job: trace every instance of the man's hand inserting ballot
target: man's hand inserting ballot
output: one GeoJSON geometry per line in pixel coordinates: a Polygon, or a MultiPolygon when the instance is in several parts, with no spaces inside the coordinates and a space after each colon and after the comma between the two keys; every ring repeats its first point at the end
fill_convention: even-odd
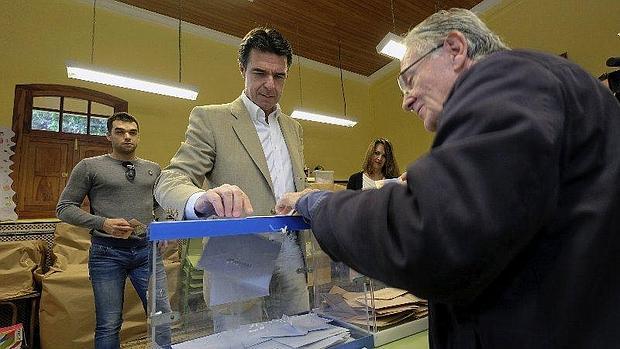
{"type": "Polygon", "coordinates": [[[247,195],[238,187],[234,185],[224,184],[221,186],[207,190],[204,194],[199,197],[194,205],[194,209],[199,216],[209,216],[216,215],[222,217],[239,217],[253,214],[253,208],[247,195]]]}

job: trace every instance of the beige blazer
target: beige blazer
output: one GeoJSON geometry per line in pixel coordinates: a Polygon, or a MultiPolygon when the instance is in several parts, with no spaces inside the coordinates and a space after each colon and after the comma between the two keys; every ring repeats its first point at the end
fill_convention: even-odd
{"type": "MultiPolygon", "coordinates": [[[[185,204],[191,195],[206,188],[227,184],[234,184],[241,188],[249,197],[253,206],[255,215],[268,215],[275,206],[275,199],[272,182],[262,147],[255,127],[240,96],[231,103],[220,105],[197,106],[191,112],[185,140],[167,166],[162,172],[155,185],[155,197],[163,209],[178,213],[177,219],[183,219],[185,204]]],[[[302,129],[299,123],[287,115],[280,113],[279,120],[280,127],[291,158],[296,191],[304,190],[305,186],[302,129]]]]}

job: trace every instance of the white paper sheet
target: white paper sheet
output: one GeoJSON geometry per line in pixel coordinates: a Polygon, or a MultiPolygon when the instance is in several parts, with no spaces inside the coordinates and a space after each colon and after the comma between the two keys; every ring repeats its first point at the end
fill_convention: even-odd
{"type": "Polygon", "coordinates": [[[336,344],[345,342],[350,339],[350,333],[348,329],[328,324],[329,320],[312,313],[303,315],[290,317],[286,316],[281,319],[241,326],[237,329],[223,332],[173,345],[173,349],[236,349],[240,348],[263,349],[289,349],[293,348],[312,349],[322,349],[336,344]],[[308,333],[302,335],[303,331],[308,333]]]}
{"type": "Polygon", "coordinates": [[[255,235],[243,235],[239,236],[212,237],[207,243],[197,267],[208,273],[210,289],[210,306],[230,303],[269,295],[269,286],[275,266],[275,261],[280,250],[280,243],[268,240],[255,235]]]}

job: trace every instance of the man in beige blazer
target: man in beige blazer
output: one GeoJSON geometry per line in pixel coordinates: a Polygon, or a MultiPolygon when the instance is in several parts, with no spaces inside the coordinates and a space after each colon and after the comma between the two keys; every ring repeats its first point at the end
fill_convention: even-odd
{"type": "MultiPolygon", "coordinates": [[[[280,110],[279,101],[292,59],[292,50],[287,40],[274,29],[256,28],[247,34],[240,45],[238,58],[240,70],[245,82],[244,90],[240,97],[228,104],[195,107],[190,115],[186,138],[157,181],[154,194],[162,208],[177,212],[180,219],[195,219],[212,215],[236,217],[246,214],[267,215],[271,214],[278,198],[286,192],[304,190],[305,184],[302,132],[301,125],[280,110]]],[[[283,314],[291,315],[309,310],[308,294],[301,251],[295,234],[274,237],[282,244],[270,285],[270,293],[263,305],[256,302],[243,302],[215,310],[214,323],[216,331],[222,330],[242,324],[261,320],[262,314],[266,313],[272,318],[279,317],[283,314]]],[[[213,282],[205,288],[218,286],[213,282]]]]}
{"type": "MultiPolygon", "coordinates": [[[[207,193],[203,187],[212,188],[227,184],[233,184],[240,188],[249,198],[255,215],[268,215],[275,206],[274,186],[263,149],[255,127],[241,97],[230,103],[219,105],[196,106],[191,112],[185,140],[162,173],[157,182],[155,192],[157,200],[164,209],[172,209],[181,216],[185,210],[185,206],[189,198],[196,193],[207,193]]],[[[305,188],[302,129],[299,123],[281,111],[278,116],[279,125],[290,156],[295,189],[299,191],[305,188]]]]}

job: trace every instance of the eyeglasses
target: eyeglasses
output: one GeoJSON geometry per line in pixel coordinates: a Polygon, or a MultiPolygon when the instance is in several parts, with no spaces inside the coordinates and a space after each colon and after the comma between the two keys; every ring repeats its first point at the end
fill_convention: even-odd
{"type": "Polygon", "coordinates": [[[409,91],[408,82],[404,75],[408,70],[427,56],[436,50],[442,47],[443,45],[443,41],[442,43],[433,48],[429,51],[423,55],[421,56],[408,66],[400,72],[397,78],[397,82],[400,89],[403,95],[407,94],[409,91]]]}
{"type": "Polygon", "coordinates": [[[132,181],[135,179],[136,173],[135,165],[131,162],[127,161],[123,161],[125,162],[122,162],[122,166],[125,167],[125,175],[127,179],[127,180],[132,181]]]}

